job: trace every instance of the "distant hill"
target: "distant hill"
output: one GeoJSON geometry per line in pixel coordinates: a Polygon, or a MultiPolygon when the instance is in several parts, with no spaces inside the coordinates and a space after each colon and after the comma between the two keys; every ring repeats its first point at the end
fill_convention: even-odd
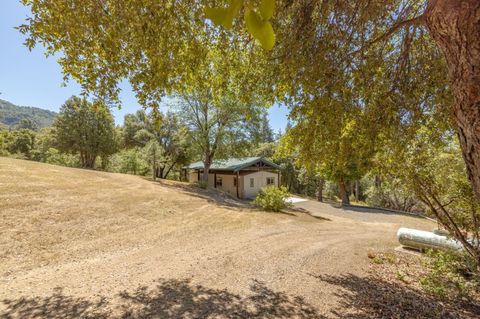
{"type": "Polygon", "coordinates": [[[4,127],[9,128],[17,128],[22,123],[34,123],[35,127],[40,129],[51,125],[57,113],[47,110],[35,107],[18,106],[11,103],[7,101],[0,99],[0,128],[4,127]]]}

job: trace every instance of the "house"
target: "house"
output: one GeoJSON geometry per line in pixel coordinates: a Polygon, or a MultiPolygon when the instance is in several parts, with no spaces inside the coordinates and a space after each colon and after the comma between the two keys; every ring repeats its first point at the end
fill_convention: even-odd
{"type": "MultiPolygon", "coordinates": [[[[219,189],[239,198],[254,198],[261,189],[267,186],[280,186],[280,167],[276,164],[262,157],[248,157],[246,158],[234,158],[223,160],[216,160],[211,164],[209,172],[208,185],[210,187],[219,189]]],[[[191,163],[188,167],[189,172],[188,177],[189,182],[196,182],[202,178],[204,166],[203,161],[191,163]]]]}

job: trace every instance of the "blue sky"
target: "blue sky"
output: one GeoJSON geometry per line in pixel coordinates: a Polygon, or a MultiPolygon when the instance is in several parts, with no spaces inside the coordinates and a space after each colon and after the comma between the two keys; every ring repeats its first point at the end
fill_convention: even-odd
{"type": "MultiPolygon", "coordinates": [[[[14,27],[23,24],[30,11],[15,0],[0,0],[0,41],[1,45],[0,50],[0,98],[11,102],[17,105],[32,106],[58,111],[59,107],[68,97],[80,93],[80,87],[75,81],[70,81],[66,87],[62,87],[62,75],[61,70],[54,57],[45,58],[42,47],[37,47],[31,53],[23,44],[24,38],[14,27]]],[[[123,118],[125,114],[134,112],[140,108],[129,85],[125,83],[122,87],[121,101],[123,105],[122,110],[112,109],[117,124],[123,123],[123,118]]],[[[272,106],[269,110],[270,124],[275,131],[284,130],[286,125],[288,112],[285,107],[272,106]]]]}

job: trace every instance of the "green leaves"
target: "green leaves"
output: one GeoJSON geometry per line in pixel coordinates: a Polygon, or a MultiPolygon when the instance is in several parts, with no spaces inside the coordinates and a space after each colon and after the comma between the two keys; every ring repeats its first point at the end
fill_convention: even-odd
{"type": "Polygon", "coordinates": [[[231,0],[229,6],[226,8],[205,8],[205,16],[217,25],[221,25],[229,30],[233,24],[233,20],[238,13],[243,3],[243,0],[231,0]]]}
{"type": "MultiPolygon", "coordinates": [[[[275,8],[275,0],[262,0],[258,9],[260,13],[259,13],[254,9],[249,7],[245,11],[244,19],[246,24],[247,30],[262,46],[265,50],[271,50],[275,43],[275,34],[272,26],[269,20],[272,18],[275,8]]],[[[229,29],[233,26],[233,21],[238,14],[243,4],[244,0],[230,0],[228,8],[206,8],[205,13],[206,17],[211,20],[214,24],[222,26],[229,29]]]]}
{"type": "Polygon", "coordinates": [[[205,12],[206,18],[210,19],[214,24],[218,25],[222,25],[226,19],[226,15],[227,9],[223,8],[210,8],[206,7],[205,12]]]}
{"type": "Polygon", "coordinates": [[[272,17],[274,12],[275,6],[275,0],[262,0],[260,4],[259,9],[260,13],[264,20],[270,20],[272,17]]]}
{"type": "Polygon", "coordinates": [[[271,23],[262,19],[260,15],[256,12],[252,10],[247,10],[245,13],[245,20],[248,32],[256,39],[259,41],[263,48],[267,50],[271,50],[275,43],[275,35],[271,23]]]}
{"type": "Polygon", "coordinates": [[[230,6],[228,7],[225,21],[223,25],[225,28],[229,29],[231,28],[233,23],[233,19],[237,16],[242,6],[243,2],[243,0],[231,0],[230,2],[230,6]]]}

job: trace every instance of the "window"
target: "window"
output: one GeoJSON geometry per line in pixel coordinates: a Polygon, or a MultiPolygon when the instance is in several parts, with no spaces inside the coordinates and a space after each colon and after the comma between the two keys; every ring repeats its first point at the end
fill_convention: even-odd
{"type": "Polygon", "coordinates": [[[250,187],[253,188],[254,186],[254,178],[250,178],[250,187]]]}
{"type": "Polygon", "coordinates": [[[236,187],[237,185],[237,177],[234,177],[233,182],[233,186],[236,187]]]}
{"type": "Polygon", "coordinates": [[[266,179],[266,183],[267,187],[269,185],[274,185],[275,183],[275,178],[273,177],[267,177],[266,179]]]}
{"type": "Polygon", "coordinates": [[[216,184],[218,186],[222,186],[222,177],[217,177],[216,184]]]}

